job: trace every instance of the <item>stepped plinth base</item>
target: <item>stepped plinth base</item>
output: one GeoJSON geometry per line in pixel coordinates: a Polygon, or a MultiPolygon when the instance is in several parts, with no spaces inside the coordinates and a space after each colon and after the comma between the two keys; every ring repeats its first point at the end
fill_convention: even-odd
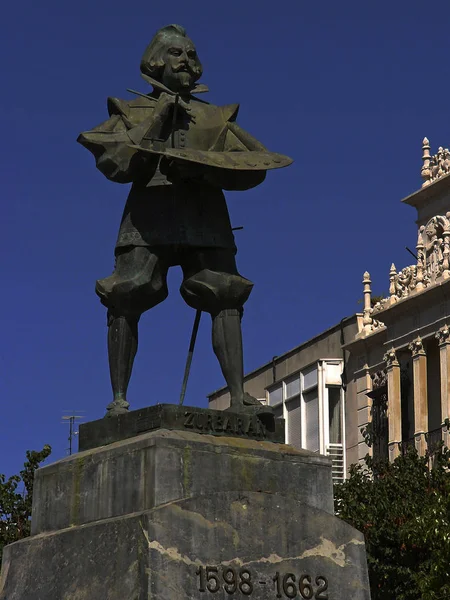
{"type": "Polygon", "coordinates": [[[186,600],[240,598],[259,600],[296,597],[300,598],[369,600],[368,584],[363,535],[333,515],[331,464],[328,458],[273,442],[197,433],[190,431],[158,429],[78,453],[39,470],[36,477],[31,537],[7,546],[4,551],[0,590],[0,600],[186,600]]]}

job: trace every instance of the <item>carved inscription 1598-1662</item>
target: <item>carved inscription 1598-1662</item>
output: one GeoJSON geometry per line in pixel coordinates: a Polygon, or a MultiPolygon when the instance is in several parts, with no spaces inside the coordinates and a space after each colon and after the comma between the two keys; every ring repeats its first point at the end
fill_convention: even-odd
{"type": "Polygon", "coordinates": [[[199,566],[196,571],[198,587],[198,592],[209,592],[214,594],[223,589],[227,594],[232,595],[239,592],[245,596],[250,596],[259,588],[269,588],[273,590],[276,598],[299,598],[305,600],[329,600],[328,589],[328,579],[322,575],[313,576],[307,573],[296,574],[291,572],[285,573],[276,572],[269,580],[259,577],[249,568],[236,568],[218,565],[220,566],[199,566]]]}

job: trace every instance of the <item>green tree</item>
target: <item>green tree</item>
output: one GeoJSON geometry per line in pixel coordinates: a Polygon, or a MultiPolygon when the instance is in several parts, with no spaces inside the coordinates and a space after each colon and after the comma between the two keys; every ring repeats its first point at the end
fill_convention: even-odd
{"type": "Polygon", "coordinates": [[[363,464],[351,466],[349,479],[335,489],[335,507],[337,515],[364,533],[366,545],[372,600],[441,600],[450,596],[450,450],[441,447],[430,455],[421,458],[412,447],[392,462],[375,462],[367,455],[363,464]]]}
{"type": "Polygon", "coordinates": [[[4,474],[0,474],[0,560],[2,555],[3,547],[8,544],[23,538],[30,534],[30,522],[32,503],[34,476],[36,470],[39,466],[51,453],[51,447],[47,445],[40,451],[27,451],[24,466],[19,475],[14,475],[7,478],[4,474]]]}

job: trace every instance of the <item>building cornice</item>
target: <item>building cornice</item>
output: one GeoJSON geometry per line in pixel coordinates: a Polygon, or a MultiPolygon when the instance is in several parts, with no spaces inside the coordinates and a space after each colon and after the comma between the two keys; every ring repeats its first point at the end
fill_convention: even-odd
{"type": "MultiPolygon", "coordinates": [[[[402,314],[413,311],[416,312],[421,305],[434,303],[440,296],[442,300],[446,300],[450,298],[450,278],[436,283],[431,286],[418,291],[404,298],[400,298],[396,302],[386,306],[377,311],[377,317],[381,317],[383,322],[387,327],[402,314]]],[[[373,333],[367,337],[373,337],[373,333]]]]}
{"type": "Polygon", "coordinates": [[[450,173],[441,178],[431,183],[431,184],[416,191],[401,200],[401,202],[409,205],[417,209],[419,208],[428,201],[448,190],[450,191],[450,173]]]}

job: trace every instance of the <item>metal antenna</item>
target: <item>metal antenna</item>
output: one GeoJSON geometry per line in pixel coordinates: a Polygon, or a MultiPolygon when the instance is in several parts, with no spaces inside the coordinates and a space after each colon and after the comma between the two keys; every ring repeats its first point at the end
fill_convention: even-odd
{"type": "MultiPolygon", "coordinates": [[[[69,414],[62,416],[62,423],[64,424],[69,423],[69,434],[68,438],[69,444],[68,452],[70,456],[72,453],[72,443],[74,436],[78,435],[78,431],[74,431],[75,423],[78,420],[85,418],[84,415],[79,414],[75,414],[75,411],[63,411],[69,413],[69,414]]],[[[77,411],[78,413],[85,411],[77,411]]]]}
{"type": "Polygon", "coordinates": [[[416,254],[411,250],[407,247],[404,248],[417,260],[418,260],[418,258],[416,254]]]}

